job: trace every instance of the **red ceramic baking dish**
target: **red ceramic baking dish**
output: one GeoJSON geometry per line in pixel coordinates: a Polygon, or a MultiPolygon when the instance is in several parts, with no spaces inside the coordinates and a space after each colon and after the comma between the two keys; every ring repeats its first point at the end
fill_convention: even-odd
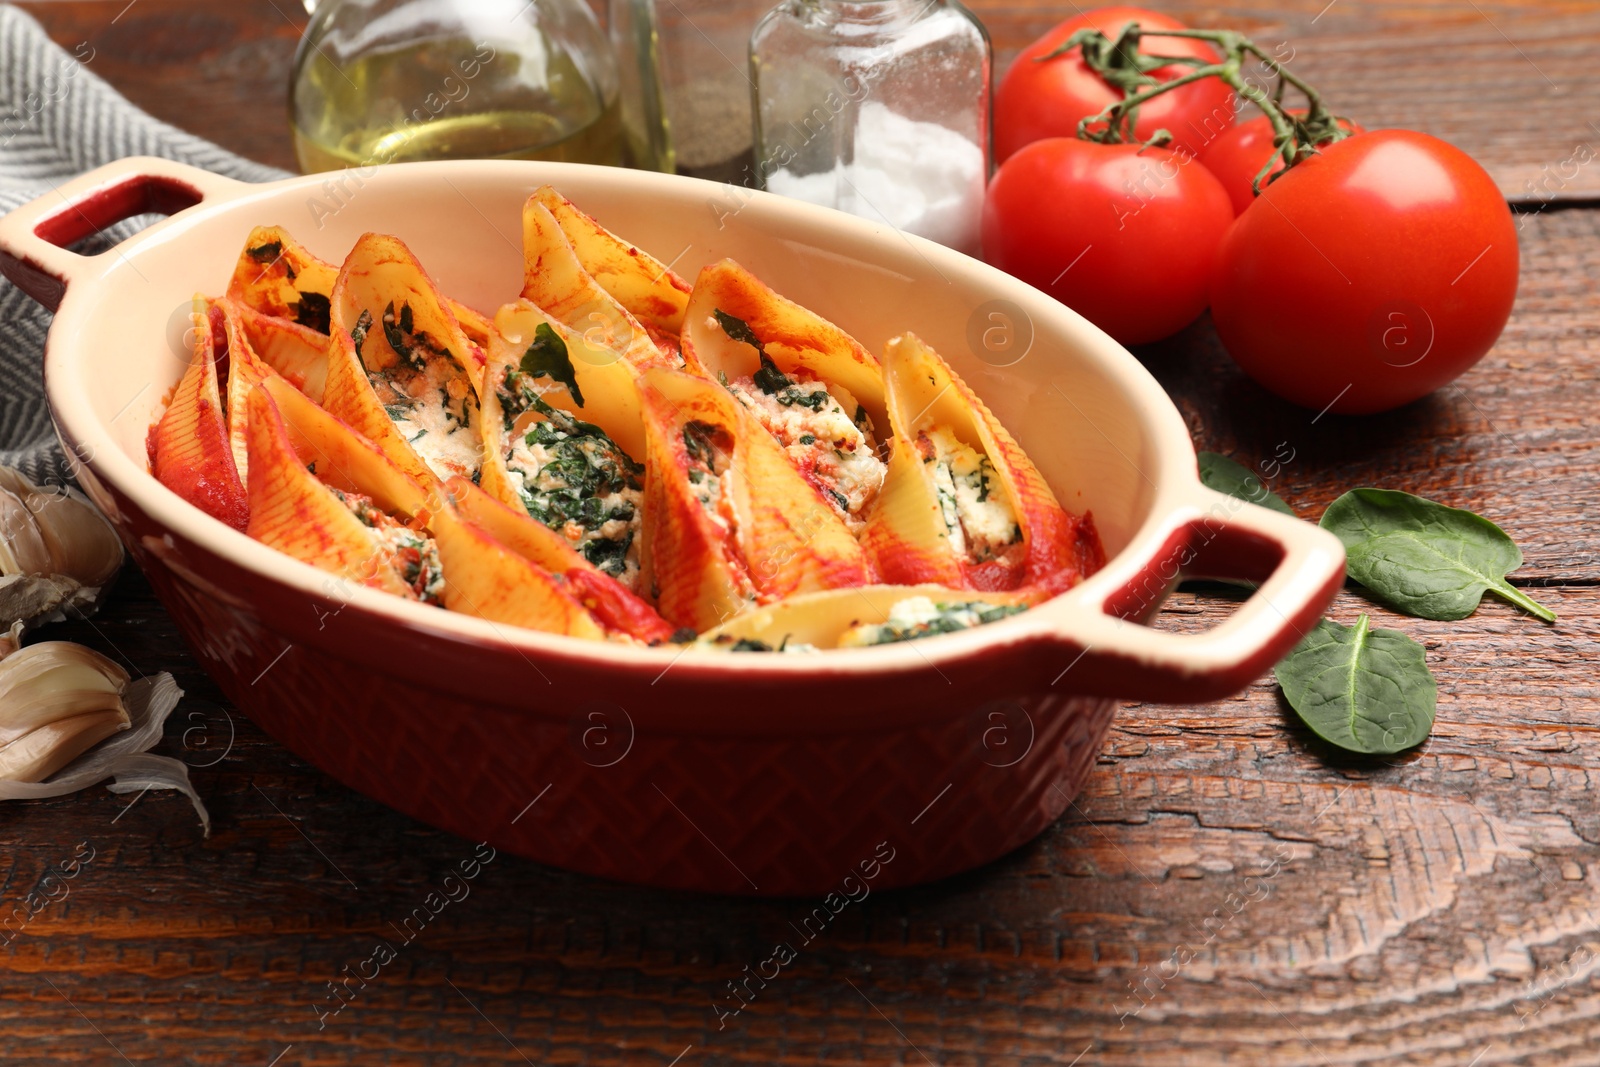
{"type": "Polygon", "coordinates": [[[107,513],[200,659],[232,701],[282,743],[355,789],[426,822],[552,865],[652,886],[741,894],[820,894],[869,864],[878,887],[923,882],[977,866],[1026,842],[1058,817],[1081,786],[1107,731],[1116,699],[1203,702],[1237,692],[1271,666],[1318,617],[1343,577],[1340,543],[1316,527],[1203,489],[1185,424],[1158,385],[1131,355],[1069,309],[982,263],[888,227],[777,197],[659,173],[507,161],[408,164],[250,186],[157,159],[127,159],[84,176],[0,220],[0,269],[56,313],[44,370],[54,421],[84,488],[107,513]],[[690,279],[703,264],[732,256],[778,291],[832,319],[873,350],[910,328],[943,353],[1018,438],[1068,508],[1092,513],[1109,560],[1090,580],[1034,610],[973,630],[888,647],[788,656],[616,647],[500,626],[341,584],[230,529],[176,497],[147,473],[145,432],[188,359],[175,338],[194,292],[219,293],[252,226],[278,223],[336,263],[364,231],[393,233],[409,244],[448,294],[490,313],[520,288],[520,205],[545,182],[690,279]],[[1260,587],[1219,627],[1182,636],[1143,626],[1181,574],[1252,580],[1260,587]],[[107,253],[85,258],[62,247],[135,213],[172,215],[107,253]]]}

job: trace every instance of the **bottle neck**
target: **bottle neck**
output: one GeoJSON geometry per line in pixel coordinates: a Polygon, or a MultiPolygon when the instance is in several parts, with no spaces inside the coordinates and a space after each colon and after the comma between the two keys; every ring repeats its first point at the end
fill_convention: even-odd
{"type": "Polygon", "coordinates": [[[932,12],[947,6],[947,0],[800,0],[800,4],[813,18],[833,24],[866,27],[883,27],[914,22],[932,12]]]}

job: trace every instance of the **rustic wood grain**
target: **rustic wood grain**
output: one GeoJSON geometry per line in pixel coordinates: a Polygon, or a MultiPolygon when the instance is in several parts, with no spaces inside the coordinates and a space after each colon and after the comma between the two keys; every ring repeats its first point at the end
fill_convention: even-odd
{"type": "MultiPolygon", "coordinates": [[[[474,847],[349,792],[277,745],[224,704],[137,573],[127,574],[101,616],[52,631],[127,660],[138,673],[171,669],[187,691],[161,750],[189,761],[215,822],[208,842],[181,797],[106,793],[0,806],[0,908],[69,888],[0,948],[0,1056],[9,1064],[790,1064],[811,1063],[1168,1065],[1173,1064],[1593,1064],[1600,1041],[1600,693],[1593,666],[1600,649],[1600,540],[1591,517],[1600,489],[1594,416],[1600,349],[1600,210],[1534,203],[1519,219],[1524,267],[1516,314],[1496,350],[1449,390],[1385,417],[1319,419],[1270,398],[1233,369],[1206,323],[1139,353],[1176,399],[1200,444],[1254,462],[1286,442],[1296,453],[1273,486],[1308,519],[1353,484],[1397,486],[1489,514],[1523,544],[1528,564],[1513,576],[1562,615],[1549,628],[1490,598],[1470,621],[1445,624],[1398,618],[1350,590],[1330,613],[1347,624],[1361,611],[1424,642],[1441,690],[1437,728],[1420,750],[1386,761],[1339,756],[1297,725],[1270,679],[1212,707],[1125,706],[1086,790],[1063,820],[1034,842],[979,872],[853,905],[722,1030],[712,1006],[746,965],[763,958],[808,903],[725,900],[631,889],[500,856],[408,945],[394,929],[474,847]],[[318,1023],[330,980],[369,957],[381,937],[399,952],[341,1011],[318,1023]],[[96,853],[71,881],[40,881],[83,841],[96,853]]],[[[97,46],[96,68],[152,111],[262,160],[289,164],[281,95],[294,29],[270,3],[204,4],[141,0],[115,23],[127,46],[97,46]]],[[[1535,120],[1510,119],[1540,76],[1490,52],[1501,87],[1457,76],[1423,99],[1455,102],[1429,114],[1481,139],[1461,142],[1507,177],[1558,150],[1585,108],[1550,108],[1535,120]]],[[[1394,57],[1484,32],[1473,4],[1338,2],[1313,23],[1319,4],[1292,4],[1273,16],[1332,72],[1360,73],[1354,32],[1381,27],[1380,49],[1394,57]]],[[[1583,4],[1489,4],[1477,3],[1551,77],[1584,76],[1565,59],[1596,40],[1583,4]]],[[[1052,4],[978,3],[1005,54],[1060,16],[1052,4]]],[[[33,6],[60,41],[102,32],[126,1],[33,6]]],[[[1210,587],[1175,594],[1157,624],[1181,629],[1213,625],[1231,607],[1226,589],[1210,587]]],[[[1174,8],[1198,21],[1265,22],[1254,6],[1174,8]]]]}

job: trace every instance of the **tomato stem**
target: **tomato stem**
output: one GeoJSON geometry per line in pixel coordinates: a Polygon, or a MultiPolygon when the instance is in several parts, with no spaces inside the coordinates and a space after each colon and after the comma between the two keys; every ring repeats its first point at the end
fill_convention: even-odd
{"type": "Polygon", "coordinates": [[[1213,44],[1223,57],[1210,64],[1199,58],[1145,54],[1138,49],[1143,32],[1138,22],[1130,22],[1114,40],[1095,28],[1080,29],[1043,61],[1080,49],[1086,64],[1110,84],[1124,92],[1124,98],[1078,123],[1079,138],[1104,143],[1140,143],[1146,146],[1170,143],[1172,132],[1161,129],[1146,141],[1138,142],[1134,134],[1140,107],[1158,96],[1211,77],[1220,80],[1263,112],[1274,131],[1274,152],[1252,183],[1255,192],[1279,175],[1271,174],[1278,159],[1284,162],[1283,172],[1317,152],[1318,146],[1341,140],[1352,132],[1326,106],[1319,93],[1245,35],[1233,30],[1157,30],[1151,36],[1195,39],[1213,44]],[[1275,76],[1276,84],[1270,95],[1242,74],[1246,58],[1258,59],[1275,76]],[[1282,104],[1286,87],[1293,87],[1306,100],[1305,114],[1294,114],[1282,104]],[[1175,64],[1194,68],[1174,79],[1164,81],[1154,77],[1154,71],[1175,64]]]}

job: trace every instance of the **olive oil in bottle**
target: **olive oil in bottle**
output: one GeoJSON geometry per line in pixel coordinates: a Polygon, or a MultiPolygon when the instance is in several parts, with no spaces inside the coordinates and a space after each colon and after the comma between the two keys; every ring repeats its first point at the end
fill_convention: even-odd
{"type": "MultiPolygon", "coordinates": [[[[415,18],[372,19],[372,4],[337,2],[318,10],[298,53],[290,107],[296,154],[303,172],[432,159],[507,158],[622,165],[626,162],[614,63],[586,7],[553,19],[534,13],[510,27],[517,38],[479,36],[459,31],[483,28],[482,11],[463,16],[462,26],[423,25],[415,18]],[[399,40],[376,33],[383,24],[429,35],[399,40]],[[355,14],[367,16],[366,23],[348,24],[355,14]]],[[[534,12],[562,6],[546,2],[525,7],[534,12]]],[[[401,10],[416,4],[393,0],[385,6],[401,10]]]]}

